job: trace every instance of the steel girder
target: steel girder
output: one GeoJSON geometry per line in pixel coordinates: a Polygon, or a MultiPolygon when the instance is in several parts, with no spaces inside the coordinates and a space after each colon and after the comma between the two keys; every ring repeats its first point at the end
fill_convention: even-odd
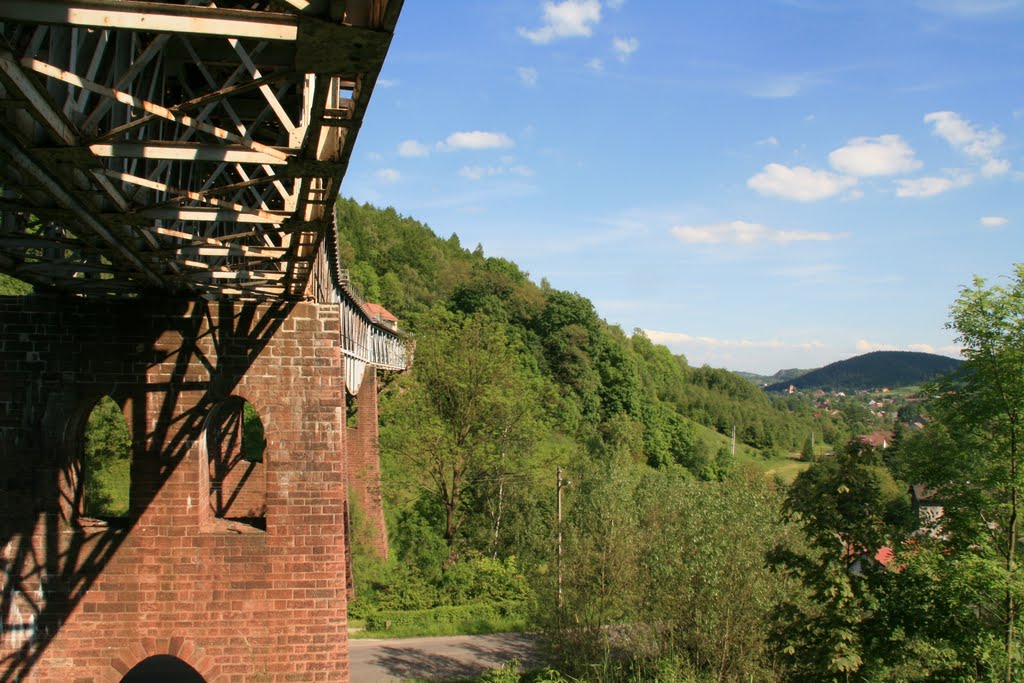
{"type": "Polygon", "coordinates": [[[333,207],[362,118],[389,45],[402,2],[393,0],[19,0],[0,3],[0,269],[38,286],[89,295],[130,295],[151,291],[215,298],[298,298],[307,295],[311,271],[325,244],[333,241],[333,207]]]}

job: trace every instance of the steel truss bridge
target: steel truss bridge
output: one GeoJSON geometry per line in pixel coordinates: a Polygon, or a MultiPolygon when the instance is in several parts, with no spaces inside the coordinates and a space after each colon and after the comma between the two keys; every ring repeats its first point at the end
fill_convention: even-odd
{"type": "Polygon", "coordinates": [[[272,300],[310,299],[342,306],[343,344],[350,368],[346,378],[353,393],[366,365],[395,369],[406,367],[405,347],[398,331],[373,319],[345,281],[337,259],[334,205],[362,119],[392,37],[403,0],[3,0],[0,4],[0,269],[36,286],[88,296],[137,296],[150,292],[207,299],[272,300]]]}

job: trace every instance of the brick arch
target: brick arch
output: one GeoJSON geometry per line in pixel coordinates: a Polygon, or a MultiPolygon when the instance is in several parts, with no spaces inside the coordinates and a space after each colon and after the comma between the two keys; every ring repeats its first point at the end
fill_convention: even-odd
{"type": "Polygon", "coordinates": [[[189,639],[177,635],[166,638],[145,638],[135,643],[110,660],[109,665],[101,674],[97,683],[120,683],[131,670],[146,659],[162,655],[176,658],[191,667],[208,683],[224,683],[228,677],[222,674],[220,665],[189,639]]]}
{"type": "Polygon", "coordinates": [[[82,470],[87,422],[92,412],[104,397],[110,397],[118,406],[124,419],[132,445],[131,457],[134,458],[135,430],[130,415],[132,407],[132,396],[122,387],[103,384],[87,384],[57,393],[48,398],[44,422],[50,424],[52,432],[58,440],[50,450],[56,455],[56,461],[52,463],[59,492],[59,517],[71,526],[78,526],[83,515],[84,493],[82,489],[82,470]]]}
{"type": "Polygon", "coordinates": [[[267,481],[268,463],[265,415],[247,395],[237,392],[214,403],[207,412],[200,438],[199,477],[198,497],[201,522],[207,523],[214,519],[245,520],[256,528],[265,527],[267,510],[267,481]],[[244,434],[244,407],[246,403],[252,405],[264,430],[264,446],[261,463],[254,463],[243,458],[244,434]]]}

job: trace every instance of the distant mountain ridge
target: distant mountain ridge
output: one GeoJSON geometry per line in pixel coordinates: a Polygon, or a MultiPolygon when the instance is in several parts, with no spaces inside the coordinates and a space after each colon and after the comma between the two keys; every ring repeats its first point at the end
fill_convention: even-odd
{"type": "Polygon", "coordinates": [[[734,373],[759,386],[764,386],[780,382],[787,382],[813,371],[815,369],[803,369],[794,368],[780,370],[772,375],[761,375],[754,373],[738,371],[734,373]]]}
{"type": "Polygon", "coordinates": [[[962,361],[954,358],[930,353],[903,351],[877,351],[836,362],[791,379],[784,379],[766,387],[766,392],[785,392],[791,385],[798,389],[859,390],[888,387],[893,388],[916,385],[957,370],[962,361]]]}

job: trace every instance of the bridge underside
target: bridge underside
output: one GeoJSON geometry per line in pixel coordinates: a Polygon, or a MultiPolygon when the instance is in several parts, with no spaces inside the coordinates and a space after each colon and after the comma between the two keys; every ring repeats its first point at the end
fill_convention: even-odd
{"type": "Polygon", "coordinates": [[[317,250],[330,229],[332,210],[354,141],[391,38],[401,2],[372,0],[188,0],[184,2],[113,0],[20,0],[0,6],[0,268],[34,284],[89,294],[133,295],[148,290],[211,297],[302,297],[317,250]]]}

